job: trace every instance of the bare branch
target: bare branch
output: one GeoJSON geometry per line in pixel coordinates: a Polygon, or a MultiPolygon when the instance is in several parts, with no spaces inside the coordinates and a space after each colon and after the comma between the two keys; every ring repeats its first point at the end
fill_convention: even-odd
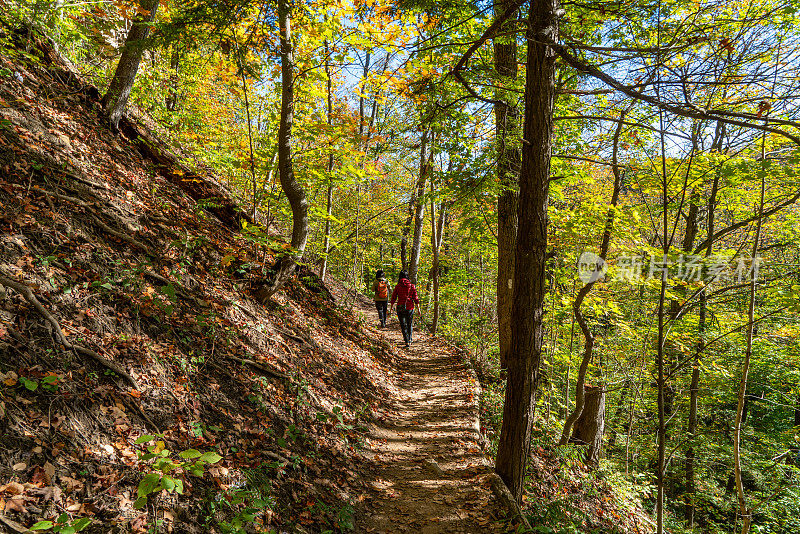
{"type": "MultiPolygon", "coordinates": [[[[563,45],[549,41],[548,45],[569,65],[579,71],[590,75],[632,98],[642,101],[679,116],[701,120],[714,120],[732,125],[764,131],[784,136],[800,146],[800,138],[796,135],[777,128],[772,127],[766,124],[761,125],[729,117],[758,118],[747,114],[735,114],[731,112],[724,113],[713,110],[704,110],[696,106],[686,107],[668,103],[627,86],[594,66],[576,57],[563,45]]],[[[782,124],[800,129],[800,124],[789,121],[782,121],[782,124]]]]}
{"type": "Polygon", "coordinates": [[[490,24],[484,32],[467,50],[453,68],[448,74],[453,74],[456,78],[472,96],[481,101],[495,105],[502,104],[501,100],[489,99],[478,94],[468,83],[464,78],[460,71],[464,68],[471,57],[488,39],[492,38],[505,22],[524,4],[526,0],[517,0],[490,24]]]}

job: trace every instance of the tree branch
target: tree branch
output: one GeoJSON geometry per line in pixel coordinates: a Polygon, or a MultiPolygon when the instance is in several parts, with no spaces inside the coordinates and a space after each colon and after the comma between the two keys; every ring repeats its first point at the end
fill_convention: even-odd
{"type": "Polygon", "coordinates": [[[78,353],[89,357],[122,377],[136,389],[139,389],[138,383],[129,373],[118,364],[109,360],[92,350],[78,345],[74,345],[67,340],[58,321],[41,303],[28,285],[16,281],[0,272],[0,284],[16,291],[42,315],[45,319],[53,328],[58,341],[68,350],[72,350],[78,353]]]}
{"type": "MultiPolygon", "coordinates": [[[[636,90],[622,83],[595,66],[585,62],[570,53],[564,45],[552,42],[546,43],[562,58],[564,62],[580,72],[590,75],[629,97],[648,103],[661,109],[679,116],[701,120],[713,120],[732,125],[764,131],[784,136],[800,146],[800,137],[780,129],[771,127],[766,124],[761,125],[726,117],[733,114],[728,112],[704,110],[697,107],[684,107],[664,102],[659,99],[636,90]]],[[[800,125],[790,121],[781,121],[782,123],[800,129],[800,125]]],[[[733,115],[745,118],[757,118],[744,114],[733,115]]]]}
{"type": "Polygon", "coordinates": [[[707,238],[703,241],[694,249],[695,255],[708,246],[709,242],[713,243],[722,237],[738,229],[751,223],[770,216],[784,208],[794,204],[800,197],[800,189],[794,195],[784,202],[764,211],[761,215],[755,215],[731,225],[716,232],[711,237],[707,238]]]}
{"type": "Polygon", "coordinates": [[[482,35],[469,47],[449,73],[455,76],[455,77],[472,96],[481,101],[495,105],[503,103],[501,101],[493,99],[489,99],[478,94],[468,83],[463,77],[460,71],[464,68],[471,57],[488,39],[492,38],[503,25],[527,0],[518,0],[512,4],[488,26],[482,35]]]}

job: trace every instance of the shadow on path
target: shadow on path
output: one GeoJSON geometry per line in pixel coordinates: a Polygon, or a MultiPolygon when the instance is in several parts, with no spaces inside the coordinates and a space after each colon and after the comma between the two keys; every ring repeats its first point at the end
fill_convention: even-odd
{"type": "MultiPolygon", "coordinates": [[[[382,402],[379,423],[371,426],[369,440],[370,455],[375,463],[370,494],[365,501],[356,532],[470,533],[505,532],[499,520],[502,513],[491,491],[483,482],[491,467],[479,444],[479,387],[460,356],[443,342],[416,331],[411,349],[398,348],[396,361],[398,393],[382,402]]],[[[396,346],[403,343],[396,317],[392,317],[387,328],[374,331],[396,346]]],[[[360,306],[370,321],[375,317],[374,307],[360,306]]]]}

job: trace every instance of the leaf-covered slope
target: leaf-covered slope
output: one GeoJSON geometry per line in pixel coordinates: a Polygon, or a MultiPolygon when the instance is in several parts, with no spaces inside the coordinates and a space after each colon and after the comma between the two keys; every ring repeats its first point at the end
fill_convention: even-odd
{"type": "Polygon", "coordinates": [[[162,155],[169,151],[152,136],[131,138],[135,123],[116,136],[100,121],[98,91],[64,68],[42,38],[33,35],[26,53],[26,38],[7,30],[0,45],[0,183],[0,274],[7,282],[0,286],[0,495],[1,530],[29,527],[38,521],[91,519],[90,531],[140,531],[157,516],[173,532],[212,532],[251,518],[261,525],[302,525],[311,530],[348,529],[363,490],[360,473],[367,464],[358,451],[374,408],[394,385],[389,373],[393,351],[363,331],[357,318],[339,306],[313,273],[304,272],[268,305],[259,304],[255,291],[268,277],[274,254],[230,230],[239,215],[214,180],[162,155]],[[217,199],[199,202],[190,194],[202,186],[212,187],[217,199]],[[131,376],[128,381],[112,370],[116,366],[131,376]],[[156,500],[160,486],[172,492],[156,500]],[[164,457],[183,467],[164,467],[164,457]],[[198,458],[193,451],[218,453],[198,458]]]}
{"type": "MultiPolygon", "coordinates": [[[[400,357],[353,313],[337,305],[329,290],[342,296],[342,287],[322,285],[314,274],[303,270],[268,306],[258,298],[269,277],[275,254],[235,230],[245,217],[215,178],[184,163],[141,124],[124,120],[117,136],[101,122],[98,91],[71,72],[41,36],[26,37],[6,29],[0,40],[0,239],[0,366],[0,530],[22,531],[40,521],[51,521],[56,527],[75,522],[93,532],[135,532],[160,519],[169,532],[233,532],[247,522],[249,529],[350,530],[360,511],[395,507],[393,481],[380,481],[381,473],[399,469],[415,481],[424,465],[398,463],[395,457],[377,464],[365,458],[369,424],[397,430],[397,406],[414,378],[398,372],[409,356],[400,357]],[[386,496],[374,487],[387,483],[386,496]]],[[[533,461],[537,511],[555,509],[563,499],[575,500],[586,515],[585,525],[616,526],[619,532],[639,532],[639,521],[626,517],[628,505],[610,502],[608,486],[589,498],[579,475],[559,486],[559,468],[542,453],[533,461]]],[[[446,496],[418,511],[413,500],[403,503],[421,517],[427,509],[452,505],[461,520],[482,525],[495,514],[483,505],[459,510],[460,502],[446,496]]],[[[482,484],[486,469],[476,469],[460,479],[461,485],[482,484]]],[[[561,531],[563,521],[543,519],[540,532],[561,531]]],[[[465,444],[448,442],[440,448],[452,456],[465,444]]],[[[386,516],[413,531],[404,514],[386,516]]],[[[423,409],[445,418],[442,405],[423,409]]],[[[484,454],[467,446],[467,456],[484,454]]]]}

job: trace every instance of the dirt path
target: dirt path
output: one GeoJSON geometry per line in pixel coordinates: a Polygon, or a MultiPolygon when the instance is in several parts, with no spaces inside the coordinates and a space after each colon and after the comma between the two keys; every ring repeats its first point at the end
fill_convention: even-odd
{"type": "MultiPolygon", "coordinates": [[[[376,465],[370,485],[374,490],[364,506],[357,532],[476,533],[504,532],[503,528],[496,519],[503,515],[494,497],[483,481],[491,469],[479,445],[479,388],[470,371],[456,352],[445,344],[415,330],[411,349],[405,349],[397,318],[392,316],[386,329],[376,329],[376,335],[382,335],[398,349],[398,393],[384,402],[379,424],[372,427],[370,434],[370,453],[376,465]]],[[[362,304],[362,310],[370,322],[377,323],[376,311],[367,304],[362,304]]]]}

